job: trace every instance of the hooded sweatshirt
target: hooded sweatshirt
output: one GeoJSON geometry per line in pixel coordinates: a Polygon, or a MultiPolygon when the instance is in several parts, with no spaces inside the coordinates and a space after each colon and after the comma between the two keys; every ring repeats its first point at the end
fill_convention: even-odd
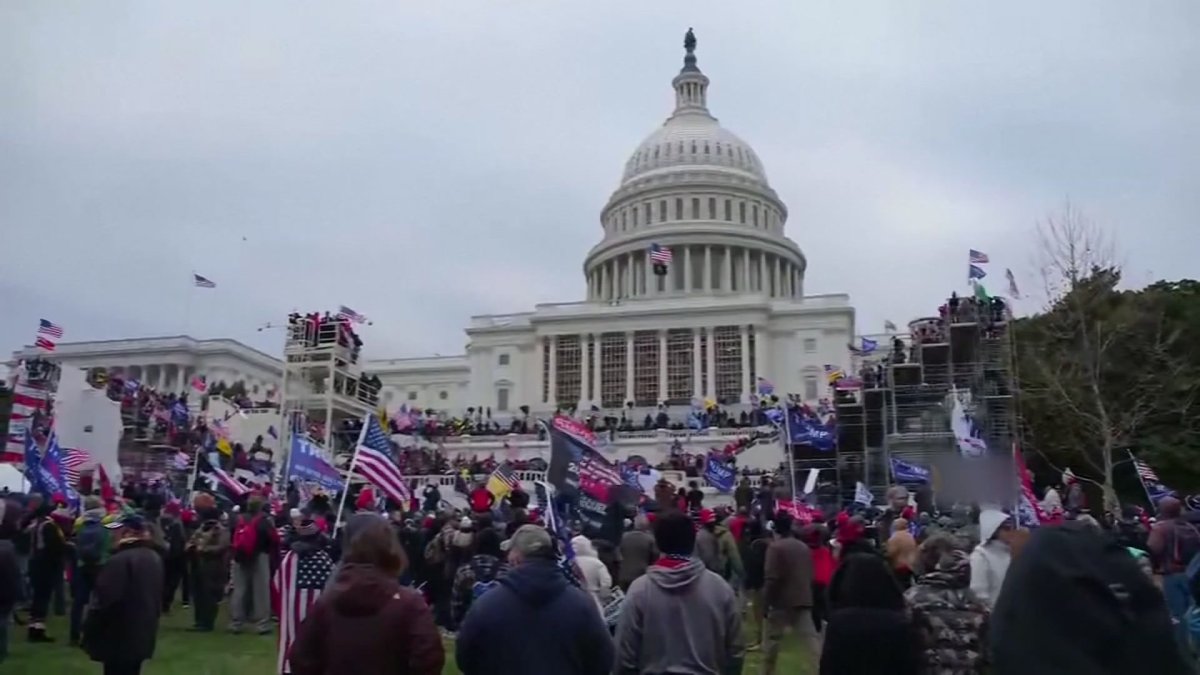
{"type": "Polygon", "coordinates": [[[718,575],[708,570],[698,558],[685,561],[661,560],[647,570],[646,574],[633,582],[624,600],[616,634],[617,660],[616,675],[722,675],[729,672],[741,672],[744,646],[741,630],[741,613],[732,588],[718,575]]]}
{"type": "Polygon", "coordinates": [[[584,588],[595,600],[598,608],[601,612],[611,596],[612,578],[607,568],[599,558],[595,547],[587,537],[581,535],[573,538],[571,544],[576,556],[575,561],[584,577],[584,588]]]}
{"type": "Polygon", "coordinates": [[[1008,544],[994,538],[995,533],[1002,524],[1009,519],[1008,515],[1000,511],[988,509],[980,512],[980,543],[970,555],[971,580],[970,588],[977,598],[990,608],[995,604],[1011,561],[1011,550],[1008,544]]]}
{"type": "Polygon", "coordinates": [[[519,564],[498,580],[497,586],[475,600],[459,628],[456,640],[456,664],[464,675],[524,675],[531,673],[562,675],[606,675],[611,672],[613,661],[613,645],[607,629],[593,601],[587,593],[569,584],[556,562],[548,559],[532,559],[519,564]]]}
{"type": "Polygon", "coordinates": [[[374,566],[358,564],[344,564],[330,589],[324,592],[298,629],[289,657],[292,675],[341,675],[347,673],[378,675],[440,675],[445,661],[444,648],[430,611],[419,592],[400,586],[394,578],[374,566]]]}

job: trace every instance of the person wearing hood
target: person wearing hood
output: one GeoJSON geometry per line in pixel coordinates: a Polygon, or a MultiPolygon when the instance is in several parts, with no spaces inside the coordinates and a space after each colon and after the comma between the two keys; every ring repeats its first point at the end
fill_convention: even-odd
{"type": "Polygon", "coordinates": [[[90,496],[84,499],[84,511],[73,528],[75,533],[73,538],[74,554],[71,578],[71,591],[72,601],[69,618],[69,636],[71,645],[78,644],[81,635],[84,610],[87,606],[100,571],[110,554],[112,547],[108,529],[104,525],[103,521],[106,515],[103,503],[98,497],[90,496]]]}
{"type": "Polygon", "coordinates": [[[980,542],[970,554],[970,568],[971,572],[970,589],[978,599],[990,608],[994,606],[1003,584],[1012,556],[1011,544],[1014,531],[1012,519],[1002,511],[991,509],[983,509],[979,517],[980,542]]]}
{"type": "Polygon", "coordinates": [[[650,520],[645,514],[634,517],[634,527],[623,534],[619,546],[619,555],[620,563],[618,571],[618,584],[623,591],[627,591],[632,582],[645,573],[648,568],[658,557],[658,553],[653,536],[650,532],[650,520]]]}
{"type": "Polygon", "coordinates": [[[1169,611],[1176,622],[1176,629],[1182,645],[1187,643],[1187,633],[1185,615],[1193,603],[1191,589],[1187,571],[1190,561],[1200,553],[1200,528],[1182,511],[1182,501],[1172,496],[1166,496],[1157,503],[1159,520],[1151,528],[1147,542],[1147,547],[1154,567],[1162,576],[1162,588],[1169,611]]]}
{"type": "Polygon", "coordinates": [[[287,656],[299,625],[309,613],[321,594],[332,573],[333,562],[328,552],[328,542],[312,519],[303,519],[293,529],[289,551],[285,553],[275,574],[274,585],[278,592],[280,606],[278,608],[279,623],[277,673],[292,673],[287,656]]]}
{"type": "Polygon", "coordinates": [[[287,657],[293,675],[340,675],[346,673],[392,673],[407,675],[440,675],[445,661],[444,649],[431,612],[419,592],[398,583],[407,561],[392,527],[385,518],[376,516],[361,522],[355,533],[344,544],[345,554],[332,586],[321,595],[297,630],[287,657]]]}
{"type": "Polygon", "coordinates": [[[968,555],[957,548],[955,540],[947,535],[937,535],[926,540],[920,547],[916,568],[916,584],[905,592],[905,598],[924,647],[923,665],[927,672],[973,675],[985,672],[988,654],[988,609],[969,588],[970,573],[968,555]]]}
{"type": "MultiPolygon", "coordinates": [[[[348,551],[351,543],[357,534],[363,531],[367,525],[377,520],[384,520],[379,514],[368,512],[354,514],[342,525],[338,534],[341,551],[348,551]]],[[[331,590],[337,578],[344,560],[340,558],[329,576],[325,591],[331,590]]]]}
{"type": "Polygon", "coordinates": [[[31,544],[31,553],[28,565],[28,572],[32,594],[28,634],[29,642],[53,642],[46,634],[46,621],[54,591],[63,578],[63,567],[67,551],[66,541],[62,532],[51,516],[53,508],[50,504],[42,503],[34,511],[32,520],[27,529],[31,544]]]}
{"type": "Polygon", "coordinates": [[[475,598],[494,587],[498,578],[507,571],[507,566],[502,560],[501,541],[498,532],[492,527],[479,532],[474,541],[474,555],[457,572],[453,583],[451,603],[452,616],[456,625],[462,621],[475,598]]]}
{"type": "Polygon", "coordinates": [[[811,671],[815,671],[821,655],[821,641],[812,618],[813,598],[813,565],[812,554],[808,546],[794,537],[792,516],[787,511],[779,511],[774,520],[775,541],[767,548],[764,569],[763,605],[766,611],[766,625],[763,652],[763,675],[774,675],[785,628],[791,627],[801,638],[811,671]]]}
{"type": "Polygon", "coordinates": [[[830,615],[821,652],[819,671],[821,675],[918,675],[922,653],[916,630],[909,618],[902,591],[887,562],[882,556],[854,554],[844,559],[839,569],[842,583],[830,589],[830,615]]]}
{"type": "Polygon", "coordinates": [[[571,545],[575,555],[575,562],[583,576],[583,587],[594,599],[600,612],[611,598],[612,580],[610,572],[600,559],[592,542],[586,536],[578,535],[571,540],[571,545]]]}
{"type": "Polygon", "coordinates": [[[104,664],[105,675],[138,675],[143,663],[154,655],[162,605],[164,574],[161,556],[151,540],[149,522],[137,514],[127,514],[105,526],[113,532],[116,543],[115,551],[100,571],[86,616],[83,632],[83,646],[92,660],[104,664]]]}
{"type": "Polygon", "coordinates": [[[180,517],[181,507],[178,501],[171,501],[164,507],[162,516],[158,520],[165,544],[163,555],[165,579],[164,586],[163,611],[165,615],[169,612],[178,588],[183,579],[187,561],[186,551],[187,537],[180,517]]]}
{"type": "Polygon", "coordinates": [[[558,563],[554,542],[546,530],[535,525],[523,525],[505,544],[510,568],[493,589],[475,600],[458,630],[456,642],[456,664],[464,675],[524,675],[529,672],[559,675],[607,675],[613,671],[613,646],[607,627],[588,594],[570,583],[558,563]]]}
{"type": "Polygon", "coordinates": [[[732,589],[718,574],[707,569],[704,563],[694,555],[697,535],[690,519],[683,512],[671,511],[656,519],[654,530],[655,544],[663,556],[631,585],[623,603],[616,630],[616,665],[613,675],[643,675],[663,673],[677,673],[691,675],[721,675],[741,672],[744,656],[740,606],[732,589]]]}
{"type": "Polygon", "coordinates": [[[708,570],[720,575],[725,576],[726,565],[721,546],[715,530],[716,526],[716,520],[714,512],[706,508],[699,511],[698,522],[700,527],[696,534],[695,549],[695,554],[708,570]]]}
{"type": "Polygon", "coordinates": [[[1044,673],[1085,673],[1089,675],[1125,675],[1136,673],[1163,675],[1194,673],[1173,633],[1172,621],[1162,594],[1121,544],[1093,528],[1069,522],[1060,526],[1036,528],[1012,564],[990,618],[991,675],[1030,675],[1044,673]]]}

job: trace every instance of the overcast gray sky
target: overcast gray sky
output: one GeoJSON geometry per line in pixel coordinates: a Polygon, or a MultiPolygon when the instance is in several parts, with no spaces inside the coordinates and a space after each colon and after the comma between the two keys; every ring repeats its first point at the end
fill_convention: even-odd
{"type": "Polygon", "coordinates": [[[1124,2],[632,2],[128,2],[11,0],[0,5],[0,301],[0,349],[31,342],[38,317],[61,323],[70,341],[190,332],[199,337],[228,336],[276,353],[280,337],[254,331],[292,309],[351,307],[376,320],[365,336],[371,358],[459,353],[469,315],[529,310],[536,302],[573,301],[583,297],[582,259],[602,235],[598,215],[632,149],[670,113],[684,29],[695,26],[713,114],[755,148],[791,214],[786,231],[808,254],[808,293],[849,292],[863,333],[931,312],[950,289],[964,287],[967,248],[989,252],[996,288],[1007,265],[1033,290],[1031,226],[1068,198],[1116,235],[1132,281],[1200,276],[1200,131],[1200,2],[1124,2]],[[191,288],[192,269],[218,282],[215,291],[191,288]]]}

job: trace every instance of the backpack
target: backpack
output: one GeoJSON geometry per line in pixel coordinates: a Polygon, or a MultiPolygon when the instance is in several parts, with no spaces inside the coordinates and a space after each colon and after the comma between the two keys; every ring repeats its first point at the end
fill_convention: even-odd
{"type": "Polygon", "coordinates": [[[231,542],[234,560],[240,563],[247,563],[252,562],[259,549],[258,535],[261,516],[256,516],[252,518],[244,518],[240,520],[234,532],[231,542]]]}
{"type": "Polygon", "coordinates": [[[75,549],[78,562],[84,566],[97,566],[103,563],[108,546],[108,537],[104,526],[98,521],[91,520],[84,522],[75,537],[75,549]]]}

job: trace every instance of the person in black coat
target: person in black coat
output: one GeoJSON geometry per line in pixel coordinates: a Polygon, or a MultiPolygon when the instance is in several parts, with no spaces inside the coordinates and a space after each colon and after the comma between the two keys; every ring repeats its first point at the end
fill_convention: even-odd
{"type": "Polygon", "coordinates": [[[91,659],[104,664],[104,675],[139,675],[143,662],[153,657],[163,601],[164,575],[162,558],[151,541],[147,522],[139,515],[129,514],[105,526],[115,531],[116,551],[99,573],[84,625],[83,645],[91,659]]]}
{"type": "Polygon", "coordinates": [[[844,558],[838,571],[841,584],[831,587],[829,601],[831,611],[826,631],[820,664],[820,675],[919,675],[922,661],[922,645],[917,632],[908,616],[902,591],[886,562],[880,556],[856,553],[844,558]]]}

